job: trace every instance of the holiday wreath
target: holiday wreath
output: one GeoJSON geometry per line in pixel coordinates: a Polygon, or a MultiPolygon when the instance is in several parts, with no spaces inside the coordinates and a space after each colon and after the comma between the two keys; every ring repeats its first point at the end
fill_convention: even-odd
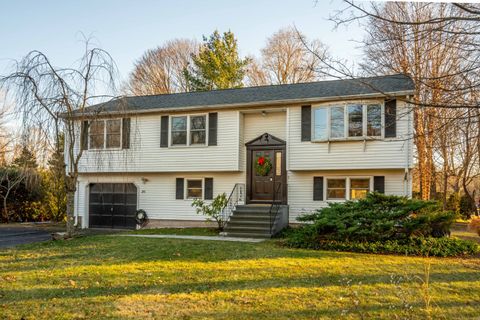
{"type": "Polygon", "coordinates": [[[256,174],[260,176],[267,176],[272,168],[272,164],[269,158],[261,156],[257,158],[255,166],[256,174]]]}

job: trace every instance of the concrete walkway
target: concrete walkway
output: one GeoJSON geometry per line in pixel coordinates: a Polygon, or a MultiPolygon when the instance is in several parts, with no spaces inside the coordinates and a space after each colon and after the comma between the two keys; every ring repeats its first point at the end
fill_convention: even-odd
{"type": "Polygon", "coordinates": [[[265,241],[265,239],[247,238],[226,237],[218,236],[200,236],[178,235],[153,235],[131,234],[120,234],[115,236],[137,237],[150,238],[155,238],[178,239],[198,240],[219,241],[225,241],[240,242],[257,243],[265,241]]]}

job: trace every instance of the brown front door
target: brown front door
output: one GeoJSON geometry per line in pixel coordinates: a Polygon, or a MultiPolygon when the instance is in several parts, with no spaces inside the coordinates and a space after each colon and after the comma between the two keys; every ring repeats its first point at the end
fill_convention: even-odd
{"type": "Polygon", "coordinates": [[[252,175],[252,201],[273,201],[274,183],[275,164],[274,157],[274,150],[253,150],[252,153],[251,169],[252,175]],[[270,161],[271,165],[271,168],[267,174],[261,173],[257,172],[257,164],[260,159],[268,159],[264,161],[270,161]]]}
{"type": "Polygon", "coordinates": [[[272,201],[279,202],[283,204],[287,204],[287,190],[286,167],[286,142],[267,133],[265,133],[245,144],[247,149],[247,182],[246,203],[272,203],[272,201]],[[259,169],[257,165],[260,158],[268,159],[271,164],[270,170],[266,171],[259,169]]]}
{"type": "Polygon", "coordinates": [[[251,180],[250,195],[250,202],[266,203],[274,201],[284,203],[284,183],[285,178],[284,155],[284,149],[275,149],[256,149],[250,151],[250,168],[249,172],[251,180]],[[271,163],[271,169],[267,172],[263,172],[257,168],[259,161],[262,158],[271,163]]]}

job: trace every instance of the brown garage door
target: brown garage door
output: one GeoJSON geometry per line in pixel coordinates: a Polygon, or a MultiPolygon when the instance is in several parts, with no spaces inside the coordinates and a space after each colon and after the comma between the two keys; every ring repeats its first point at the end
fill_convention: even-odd
{"type": "Polygon", "coordinates": [[[137,189],[135,185],[131,183],[98,183],[94,184],[90,184],[89,201],[89,226],[93,228],[111,228],[134,229],[136,224],[135,219],[135,215],[137,208],[137,189]]]}

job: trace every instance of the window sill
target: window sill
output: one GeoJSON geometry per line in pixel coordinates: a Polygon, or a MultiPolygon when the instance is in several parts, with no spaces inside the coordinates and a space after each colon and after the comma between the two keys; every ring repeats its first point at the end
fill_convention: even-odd
{"type": "Polygon", "coordinates": [[[383,141],[392,139],[393,138],[373,137],[352,137],[348,138],[337,138],[339,139],[334,138],[325,140],[313,140],[310,142],[315,143],[320,143],[339,142],[352,142],[375,141],[383,141]]]}
{"type": "Polygon", "coordinates": [[[209,146],[205,144],[194,144],[192,145],[171,145],[167,148],[170,149],[181,149],[198,148],[206,148],[209,146]]]}

